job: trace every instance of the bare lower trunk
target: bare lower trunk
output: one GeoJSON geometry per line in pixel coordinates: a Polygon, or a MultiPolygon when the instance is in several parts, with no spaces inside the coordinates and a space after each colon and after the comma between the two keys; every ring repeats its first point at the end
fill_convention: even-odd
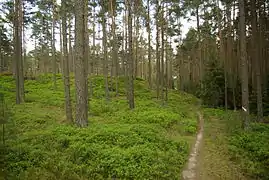
{"type": "Polygon", "coordinates": [[[157,99],[159,98],[160,92],[160,60],[159,45],[159,24],[158,20],[159,16],[159,1],[157,1],[156,4],[157,4],[156,11],[156,56],[157,66],[156,64],[157,68],[156,77],[157,99]]]}
{"type": "Polygon", "coordinates": [[[16,70],[15,72],[16,76],[15,75],[16,83],[16,103],[19,104],[24,102],[24,78],[23,71],[22,52],[22,9],[22,1],[20,0],[15,0],[15,16],[14,20],[15,32],[14,38],[15,36],[14,42],[15,48],[14,46],[15,52],[15,61],[14,59],[16,70]]]}
{"type": "Polygon", "coordinates": [[[148,7],[147,11],[148,9],[147,16],[147,23],[148,39],[148,79],[150,90],[152,87],[152,74],[151,59],[151,35],[150,20],[150,2],[151,1],[147,0],[147,9],[148,7]]]}
{"type": "Polygon", "coordinates": [[[75,73],[76,98],[76,122],[79,127],[84,127],[88,125],[88,115],[87,84],[86,70],[85,63],[86,65],[85,58],[85,41],[84,43],[85,37],[85,18],[88,18],[85,14],[85,0],[77,0],[75,6],[76,13],[75,22],[75,50],[76,54],[75,73]]]}
{"type": "MultiPolygon", "coordinates": [[[[63,36],[62,34],[63,40],[63,49],[62,47],[64,57],[62,58],[63,70],[64,89],[65,91],[65,108],[67,121],[71,123],[73,122],[72,112],[72,108],[70,90],[70,86],[69,67],[68,51],[67,46],[67,22],[66,13],[67,15],[66,8],[66,0],[63,0],[62,6],[63,10],[62,25],[62,30],[63,36]]],[[[60,35],[61,37],[61,34],[60,35]]]]}
{"type": "Polygon", "coordinates": [[[242,73],[241,77],[242,81],[242,104],[244,120],[243,121],[243,125],[244,129],[247,129],[249,125],[249,116],[248,118],[249,112],[249,98],[248,79],[248,65],[246,47],[246,33],[245,14],[245,4],[244,0],[239,0],[239,4],[240,22],[240,56],[242,73]]]}
{"type": "MultiPolygon", "coordinates": [[[[108,62],[107,45],[107,34],[106,25],[105,8],[105,4],[102,4],[102,23],[103,37],[102,41],[104,54],[103,71],[103,73],[105,77],[105,97],[107,101],[109,101],[109,97],[108,80],[108,62]]],[[[105,1],[102,2],[105,3],[105,1]]]]}
{"type": "Polygon", "coordinates": [[[56,91],[57,86],[56,81],[56,59],[55,44],[55,26],[56,22],[55,17],[55,3],[53,0],[53,14],[52,29],[52,35],[51,46],[52,50],[53,62],[53,76],[54,88],[56,91]]]}
{"type": "Polygon", "coordinates": [[[131,0],[127,0],[128,2],[128,36],[129,54],[128,58],[129,66],[128,73],[129,71],[129,105],[130,109],[134,109],[135,106],[134,101],[134,76],[134,70],[133,65],[134,67],[133,58],[133,54],[132,31],[132,2],[131,0]]]}

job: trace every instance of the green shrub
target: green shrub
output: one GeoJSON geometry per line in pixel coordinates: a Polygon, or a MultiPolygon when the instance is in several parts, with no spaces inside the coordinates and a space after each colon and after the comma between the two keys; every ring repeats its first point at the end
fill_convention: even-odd
{"type": "MultiPolygon", "coordinates": [[[[147,89],[147,83],[141,79],[135,80],[135,110],[129,110],[126,98],[125,77],[119,77],[119,97],[115,97],[115,79],[109,77],[110,101],[106,102],[104,95],[104,77],[92,77],[93,96],[89,102],[89,127],[81,129],[65,123],[63,82],[60,75],[57,75],[57,89],[55,89],[52,81],[53,75],[41,75],[35,80],[25,80],[26,103],[15,106],[15,92],[10,92],[9,89],[15,89],[15,83],[12,77],[0,77],[0,83],[4,88],[0,89],[8,98],[12,117],[7,126],[7,132],[8,136],[4,156],[4,172],[8,179],[68,179],[72,180],[89,179],[107,179],[111,178],[126,179],[178,179],[182,168],[188,156],[189,148],[189,139],[185,138],[186,134],[191,136],[196,132],[197,120],[196,113],[198,102],[196,98],[184,93],[177,94],[174,90],[168,93],[169,101],[164,106],[155,97],[155,93],[147,89]]],[[[71,78],[71,87],[72,102],[75,102],[74,78],[71,78]]]]}
{"type": "Polygon", "coordinates": [[[269,167],[269,125],[261,124],[252,124],[250,132],[240,132],[232,135],[230,139],[230,150],[234,159],[240,162],[242,169],[244,169],[249,176],[256,179],[260,178],[261,179],[268,179],[269,175],[268,167],[269,167]]]}
{"type": "Polygon", "coordinates": [[[241,129],[241,118],[239,112],[226,111],[218,109],[206,109],[205,114],[207,116],[214,116],[215,118],[219,118],[220,121],[224,121],[226,125],[228,145],[229,145],[229,154],[232,160],[237,163],[244,172],[248,176],[252,179],[268,180],[269,174],[268,168],[269,166],[269,125],[260,123],[251,123],[249,129],[250,130],[245,131],[241,129]]]}

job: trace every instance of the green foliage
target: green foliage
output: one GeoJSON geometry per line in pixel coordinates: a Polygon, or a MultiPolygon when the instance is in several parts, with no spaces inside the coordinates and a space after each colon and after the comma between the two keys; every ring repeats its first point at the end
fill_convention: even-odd
{"type": "Polygon", "coordinates": [[[20,174],[21,178],[28,179],[33,170],[41,176],[45,172],[52,173],[56,173],[55,178],[65,179],[70,176],[76,179],[80,177],[98,179],[102,179],[111,177],[120,178],[150,179],[161,178],[171,178],[176,177],[180,170],[178,167],[182,166],[188,153],[186,141],[174,142],[159,134],[160,130],[158,127],[153,127],[149,125],[110,124],[106,125],[93,124],[91,128],[83,129],[78,129],[74,127],[66,126],[59,126],[43,131],[35,131],[26,133],[15,141],[21,144],[14,144],[8,149],[7,160],[9,163],[7,169],[11,171],[15,174],[20,174]],[[169,159],[173,156],[173,160],[169,159]]]}
{"type": "Polygon", "coordinates": [[[242,168],[246,171],[248,175],[255,179],[268,179],[269,175],[268,167],[269,167],[269,126],[264,124],[257,124],[253,123],[255,124],[251,124],[251,130],[248,132],[240,132],[233,135],[230,139],[230,149],[232,153],[234,160],[240,163],[242,168]]]}
{"type": "MultiPolygon", "coordinates": [[[[203,104],[212,107],[216,108],[217,107],[224,107],[225,105],[225,81],[224,70],[222,66],[216,61],[210,61],[207,65],[206,73],[205,74],[202,81],[202,86],[200,85],[196,89],[195,95],[203,100],[203,104]]],[[[232,84],[228,82],[231,81],[231,78],[235,78],[227,73],[227,104],[229,109],[234,109],[233,94],[235,97],[235,104],[237,108],[240,107],[241,103],[241,85],[239,79],[237,79],[235,84],[234,87],[234,95],[233,93],[232,84]]]]}
{"type": "Polygon", "coordinates": [[[268,142],[269,136],[269,125],[260,123],[251,123],[250,129],[247,131],[243,131],[241,128],[241,118],[239,114],[235,112],[227,112],[220,110],[214,109],[216,110],[207,110],[205,114],[219,118],[220,118],[220,121],[225,121],[226,125],[227,133],[228,136],[227,139],[229,143],[229,151],[231,159],[236,162],[245,173],[248,176],[252,179],[268,180],[269,174],[268,168],[269,166],[269,140],[268,142]]]}
{"type": "MultiPolygon", "coordinates": [[[[26,103],[19,105],[15,105],[15,92],[9,91],[15,89],[15,81],[10,77],[0,78],[1,87],[0,91],[7,96],[13,116],[7,123],[7,138],[4,156],[4,172],[8,179],[77,179],[107,179],[111,178],[124,179],[178,179],[182,168],[188,156],[189,148],[189,141],[196,132],[197,122],[196,112],[199,102],[195,97],[182,93],[178,94],[174,91],[169,92],[169,102],[162,107],[155,97],[154,93],[147,89],[147,83],[140,78],[135,81],[135,92],[136,106],[135,110],[129,110],[125,94],[125,78],[119,78],[119,96],[115,97],[116,80],[109,78],[109,82],[111,101],[107,103],[104,98],[104,77],[91,77],[93,88],[93,96],[90,100],[89,113],[89,127],[81,129],[65,123],[63,86],[61,76],[57,75],[57,90],[53,89],[52,75],[41,75],[35,80],[25,80],[26,103]]],[[[71,94],[74,102],[74,80],[71,78],[71,94]]]]}
{"type": "Polygon", "coordinates": [[[220,67],[219,67],[217,63],[213,61],[208,64],[208,68],[202,82],[201,81],[202,85],[201,88],[197,91],[196,95],[202,99],[204,104],[215,107],[222,106],[223,104],[222,98],[224,95],[224,85],[225,87],[224,80],[224,73],[222,68],[220,67]]]}

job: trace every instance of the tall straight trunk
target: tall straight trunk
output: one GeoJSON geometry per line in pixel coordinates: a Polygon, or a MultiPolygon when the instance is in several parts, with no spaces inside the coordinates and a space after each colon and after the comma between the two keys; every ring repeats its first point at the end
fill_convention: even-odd
{"type": "Polygon", "coordinates": [[[65,105],[66,117],[68,122],[71,123],[73,122],[72,111],[72,107],[70,90],[70,86],[69,67],[68,51],[67,44],[67,8],[67,0],[62,0],[62,6],[63,10],[62,19],[62,36],[61,34],[59,35],[63,37],[63,43],[62,41],[63,47],[62,45],[63,55],[64,57],[62,58],[63,68],[63,78],[64,82],[65,98],[65,105]]]}
{"type": "MultiPolygon", "coordinates": [[[[224,71],[224,78],[225,90],[224,88],[225,94],[225,110],[229,109],[228,108],[228,104],[227,91],[227,69],[226,60],[224,56],[225,56],[224,49],[224,40],[223,35],[221,22],[222,22],[220,15],[218,15],[218,27],[219,31],[220,45],[219,55],[220,57],[221,63],[223,63],[224,71]]],[[[219,7],[219,0],[217,0],[216,2],[217,4],[218,9],[219,7]]],[[[219,14],[221,13],[219,9],[219,14]]]]}
{"type": "Polygon", "coordinates": [[[243,124],[244,129],[247,129],[249,125],[249,116],[248,118],[249,112],[249,98],[248,79],[248,64],[246,48],[246,32],[245,13],[245,4],[244,0],[239,0],[239,9],[240,33],[240,55],[242,74],[241,73],[242,86],[241,84],[242,92],[242,103],[243,113],[244,117],[243,124]]]}
{"type": "MultiPolygon", "coordinates": [[[[62,31],[63,29],[62,24],[64,24],[60,22],[59,24],[60,34],[59,32],[60,39],[59,37],[60,41],[60,59],[61,69],[61,73],[64,74],[64,66],[65,66],[63,58],[63,35],[62,31]]],[[[62,15],[62,19],[63,21],[63,16],[65,15],[62,15]]],[[[69,71],[68,69],[68,73],[69,75],[69,71]]],[[[66,0],[61,0],[64,1],[66,0]]],[[[66,17],[65,18],[66,20],[66,17]]]]}
{"type": "Polygon", "coordinates": [[[19,104],[24,102],[24,78],[23,71],[22,52],[22,14],[22,1],[20,0],[15,0],[15,9],[14,28],[14,38],[15,36],[14,42],[15,48],[14,46],[15,54],[15,61],[14,59],[16,69],[15,73],[16,85],[16,103],[19,104]]]}
{"type": "Polygon", "coordinates": [[[24,1],[20,0],[19,13],[19,20],[20,28],[19,33],[20,39],[19,43],[20,42],[21,59],[20,68],[19,66],[20,82],[20,86],[21,98],[21,102],[24,102],[25,100],[24,83],[24,65],[25,63],[23,57],[24,51],[23,53],[22,46],[23,42],[22,40],[23,36],[22,36],[24,25],[24,19],[23,6],[23,2],[24,1]]]}
{"type": "Polygon", "coordinates": [[[52,35],[51,46],[52,50],[53,64],[53,77],[54,87],[55,91],[57,87],[56,80],[56,60],[55,45],[55,31],[56,19],[55,15],[56,16],[55,8],[56,10],[55,3],[57,2],[53,1],[52,4],[52,12],[53,16],[52,23],[52,35]]]}
{"type": "Polygon", "coordinates": [[[76,122],[79,127],[84,127],[88,125],[88,106],[87,101],[88,103],[87,96],[87,79],[86,72],[87,74],[87,69],[85,66],[86,62],[85,57],[85,41],[84,43],[85,37],[85,18],[88,18],[85,14],[85,6],[87,3],[83,0],[77,0],[75,3],[75,13],[76,11],[75,18],[75,53],[76,60],[75,67],[75,75],[76,97],[76,122]]]}
{"type": "Polygon", "coordinates": [[[128,85],[129,87],[129,107],[130,109],[134,109],[135,108],[134,99],[134,70],[133,65],[134,67],[133,56],[133,45],[132,38],[133,40],[132,33],[133,28],[132,25],[132,15],[133,3],[131,0],[127,0],[128,8],[128,48],[129,54],[128,59],[129,69],[128,67],[129,81],[128,85]]]}
{"type": "Polygon", "coordinates": [[[83,38],[84,44],[83,50],[84,70],[84,75],[86,79],[85,80],[85,93],[84,98],[86,99],[85,110],[86,108],[87,118],[88,118],[89,105],[88,94],[88,84],[89,66],[89,41],[88,24],[88,0],[84,0],[84,11],[83,16],[84,20],[83,23],[84,30],[83,35],[84,33],[84,40],[83,38]]]}
{"type": "Polygon", "coordinates": [[[125,43],[126,36],[125,27],[125,9],[124,12],[122,14],[122,23],[123,21],[122,26],[123,29],[122,34],[122,40],[123,38],[122,43],[121,60],[120,65],[121,63],[120,68],[121,76],[124,76],[125,74],[125,52],[126,54],[125,43]]]}
{"type": "Polygon", "coordinates": [[[71,23],[72,17],[69,17],[68,20],[68,42],[69,48],[68,46],[69,51],[68,55],[69,59],[69,64],[72,66],[69,66],[69,70],[70,72],[74,72],[75,65],[73,55],[72,40],[72,21],[71,23]]]}
{"type": "Polygon", "coordinates": [[[164,77],[166,77],[165,90],[166,88],[165,93],[165,100],[167,103],[168,99],[168,93],[169,79],[170,75],[169,77],[169,65],[168,58],[169,60],[168,53],[168,47],[167,36],[166,34],[166,39],[165,54],[165,65],[166,69],[165,72],[166,76],[164,77]]]}
{"type": "Polygon", "coordinates": [[[260,73],[261,73],[260,61],[258,51],[259,47],[259,43],[256,43],[260,40],[258,39],[257,26],[257,21],[256,4],[256,0],[252,0],[251,3],[251,14],[252,20],[251,18],[252,34],[252,62],[254,62],[256,79],[257,103],[257,119],[258,121],[262,121],[263,115],[263,109],[262,92],[261,81],[261,77],[260,73]]]}
{"type": "MultiPolygon", "coordinates": [[[[88,96],[93,97],[93,85],[91,77],[93,75],[94,71],[94,65],[93,65],[96,60],[96,52],[95,37],[96,39],[95,24],[96,19],[95,10],[95,5],[93,8],[93,34],[92,38],[93,46],[93,55],[91,60],[90,61],[89,78],[89,85],[90,91],[89,89],[90,95],[88,96]]],[[[93,3],[95,3],[95,0],[93,0],[93,3]]]]}
{"type": "MultiPolygon", "coordinates": [[[[22,68],[23,76],[27,76],[27,72],[28,74],[27,69],[28,69],[27,66],[27,59],[26,44],[25,39],[26,41],[25,34],[25,30],[26,30],[24,22],[25,21],[24,17],[25,18],[23,13],[24,11],[24,3],[22,0],[22,9],[20,13],[21,13],[22,20],[21,18],[22,24],[22,54],[23,52],[22,58],[22,62],[23,70],[22,68]],[[24,70],[25,68],[25,72],[24,70]]],[[[23,88],[24,90],[24,87],[23,88]]]]}
{"type": "Polygon", "coordinates": [[[118,50],[117,45],[118,43],[116,33],[116,24],[115,20],[116,16],[115,9],[116,5],[115,3],[114,5],[112,0],[110,0],[111,13],[112,23],[112,33],[113,39],[112,56],[112,60],[114,63],[114,67],[113,69],[116,82],[116,96],[118,96],[118,73],[119,69],[118,56],[118,50]]]}
{"type": "Polygon", "coordinates": [[[151,57],[151,34],[150,19],[151,21],[150,14],[150,0],[147,0],[147,24],[148,40],[148,77],[149,87],[151,90],[152,86],[152,72],[151,57]]]}
{"type": "Polygon", "coordinates": [[[108,102],[109,100],[109,96],[108,79],[108,61],[107,38],[106,22],[105,11],[105,5],[106,1],[104,0],[102,0],[102,26],[103,36],[102,41],[104,57],[103,66],[103,73],[105,77],[105,97],[108,102]]]}
{"type": "MultiPolygon", "coordinates": [[[[235,110],[236,108],[235,95],[234,93],[235,85],[233,76],[235,76],[233,70],[233,60],[236,60],[233,57],[232,49],[233,47],[232,32],[231,13],[232,5],[231,3],[227,3],[226,13],[227,15],[227,22],[228,26],[227,39],[227,58],[229,70],[228,77],[230,77],[228,83],[229,84],[231,85],[233,92],[233,104],[235,110]]],[[[226,89],[226,104],[224,105],[228,106],[227,97],[227,87],[226,89]]]]}
{"type": "MultiPolygon", "coordinates": [[[[138,63],[139,63],[138,59],[138,55],[139,41],[138,37],[139,35],[139,19],[138,15],[136,15],[137,17],[136,16],[135,29],[135,37],[136,35],[135,42],[135,70],[134,74],[135,72],[135,77],[139,76],[138,75],[138,63]]],[[[136,5],[136,14],[138,14],[138,10],[137,6],[139,5],[136,5]]]]}
{"type": "Polygon", "coordinates": [[[268,98],[268,79],[267,77],[268,65],[266,53],[264,53],[266,48],[266,38],[263,37],[265,37],[266,27],[265,18],[265,14],[263,6],[263,1],[258,1],[258,7],[259,25],[259,31],[258,35],[259,41],[259,49],[257,53],[259,54],[259,58],[261,61],[263,76],[262,83],[263,81],[263,94],[265,99],[268,98]]]}
{"type": "MultiPolygon", "coordinates": [[[[173,63],[172,59],[169,59],[169,72],[170,86],[171,89],[174,89],[175,85],[174,87],[173,72],[173,63]]],[[[172,54],[172,53],[171,50],[172,52],[171,45],[172,47],[171,43],[171,39],[170,38],[169,45],[169,54],[170,52],[169,58],[171,58],[172,54]]]]}
{"type": "MultiPolygon", "coordinates": [[[[232,67],[233,79],[232,85],[233,101],[234,111],[238,110],[237,109],[236,95],[237,81],[237,76],[238,78],[237,73],[238,75],[237,66],[237,61],[238,63],[235,51],[236,47],[236,43],[234,43],[234,41],[231,37],[232,43],[233,44],[231,44],[233,48],[232,47],[233,52],[232,50],[232,55],[233,69],[232,67]]],[[[231,26],[232,31],[231,34],[233,34],[233,38],[236,37],[235,29],[236,27],[236,23],[234,22],[236,17],[235,18],[235,13],[236,3],[234,0],[233,5],[233,21],[234,27],[231,26]]]]}
{"type": "Polygon", "coordinates": [[[164,91],[165,85],[164,80],[165,82],[165,76],[164,71],[165,73],[164,55],[165,48],[164,45],[165,47],[164,32],[164,4],[162,4],[161,7],[161,24],[160,22],[161,26],[161,75],[160,73],[161,81],[161,97],[164,103],[164,91]]]}
{"type": "Polygon", "coordinates": [[[123,23],[124,21],[125,36],[124,51],[125,49],[124,54],[124,74],[126,78],[125,78],[126,94],[127,99],[129,102],[129,85],[128,87],[129,82],[129,78],[128,74],[129,64],[128,58],[129,56],[127,52],[128,50],[128,38],[129,34],[128,29],[128,11],[127,2],[128,4],[127,0],[125,0],[126,7],[124,12],[123,23]]]}
{"type": "MultiPolygon", "coordinates": [[[[199,5],[197,5],[196,10],[196,21],[197,25],[198,39],[198,59],[199,69],[199,73],[200,79],[198,80],[202,81],[203,75],[203,69],[202,54],[200,41],[201,41],[200,23],[199,9],[199,5]]],[[[201,85],[202,87],[202,82],[201,85]]]]}
{"type": "Polygon", "coordinates": [[[156,56],[157,66],[156,64],[157,68],[156,77],[157,99],[159,98],[160,92],[160,76],[161,78],[160,73],[160,57],[159,48],[160,44],[159,39],[159,7],[160,9],[159,5],[159,1],[157,0],[156,5],[156,56]]]}
{"type": "Polygon", "coordinates": [[[34,51],[35,49],[34,56],[34,64],[32,68],[33,68],[34,76],[38,75],[37,74],[38,65],[37,52],[37,44],[36,40],[37,41],[35,36],[34,41],[34,51]]]}

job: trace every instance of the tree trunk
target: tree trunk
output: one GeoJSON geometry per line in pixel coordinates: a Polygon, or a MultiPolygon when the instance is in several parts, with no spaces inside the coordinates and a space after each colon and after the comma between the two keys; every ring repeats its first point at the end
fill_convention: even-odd
{"type": "Polygon", "coordinates": [[[164,54],[165,48],[164,31],[164,5],[162,2],[161,9],[161,24],[160,22],[161,26],[161,72],[160,76],[161,82],[161,99],[163,100],[163,104],[165,99],[164,97],[165,81],[165,70],[164,57],[165,59],[164,54]]]}
{"type": "Polygon", "coordinates": [[[70,72],[74,72],[75,65],[73,55],[72,40],[72,21],[71,23],[72,17],[69,17],[68,20],[68,41],[69,49],[68,47],[69,51],[68,56],[69,64],[72,66],[69,66],[69,70],[70,72]]]}
{"type": "Polygon", "coordinates": [[[102,41],[104,57],[103,66],[103,73],[105,77],[105,97],[108,102],[109,100],[109,96],[108,79],[108,55],[107,50],[108,52],[107,47],[107,35],[106,24],[105,9],[105,5],[106,1],[104,0],[102,0],[102,24],[103,36],[102,41]]]}
{"type": "Polygon", "coordinates": [[[133,34],[132,29],[133,29],[132,24],[132,16],[133,2],[131,0],[127,0],[128,8],[128,46],[129,54],[128,58],[129,66],[128,70],[129,74],[129,85],[128,83],[129,89],[129,107],[130,109],[134,109],[135,106],[134,101],[134,70],[133,65],[134,67],[133,56],[133,51],[132,32],[133,34]]]}
{"type": "Polygon", "coordinates": [[[22,1],[20,0],[15,0],[15,16],[14,21],[15,29],[15,37],[14,41],[15,47],[14,46],[15,54],[15,61],[14,59],[16,70],[15,68],[16,80],[16,103],[19,104],[24,102],[24,80],[23,71],[22,52],[22,9],[22,1]]]}
{"type": "MultiPolygon", "coordinates": [[[[228,102],[227,93],[228,95],[227,88],[227,71],[225,53],[224,54],[225,50],[224,45],[224,40],[223,35],[221,22],[222,22],[220,15],[218,15],[218,26],[220,42],[220,46],[219,55],[221,62],[222,64],[223,62],[224,72],[224,82],[225,88],[224,86],[225,95],[224,93],[225,97],[225,110],[229,109],[228,108],[228,102]]],[[[217,2],[217,7],[220,8],[219,5],[219,0],[215,1],[217,2]]],[[[219,9],[219,14],[221,13],[219,9]]]]}
{"type": "Polygon", "coordinates": [[[135,29],[135,70],[134,75],[135,73],[135,78],[138,77],[138,64],[139,66],[138,56],[139,40],[138,38],[139,34],[139,18],[137,14],[138,14],[138,8],[137,6],[139,5],[135,5],[136,7],[136,13],[135,13],[137,17],[136,16],[135,29]]]}
{"type": "MultiPolygon", "coordinates": [[[[227,62],[229,69],[228,74],[229,80],[225,80],[228,82],[227,87],[228,85],[228,88],[230,83],[233,93],[233,103],[234,109],[236,109],[235,96],[234,91],[235,93],[235,85],[234,80],[235,72],[233,72],[233,60],[236,60],[233,57],[232,49],[233,47],[232,32],[231,13],[232,5],[231,3],[227,3],[226,13],[227,15],[227,22],[228,26],[227,39],[227,59],[226,57],[228,64],[227,62]]],[[[227,93],[227,89],[226,91],[226,104],[224,105],[228,106],[227,93]]],[[[226,108],[228,108],[227,106],[226,108]]]]}
{"type": "Polygon", "coordinates": [[[55,18],[56,14],[55,14],[56,12],[55,11],[56,7],[55,6],[56,2],[53,0],[52,5],[52,12],[53,16],[52,27],[52,35],[51,46],[52,50],[53,64],[53,77],[54,87],[55,91],[57,87],[56,80],[56,60],[55,45],[55,32],[56,16],[55,18]]]}
{"type": "MultiPolygon", "coordinates": [[[[200,41],[201,41],[200,23],[199,8],[199,3],[196,8],[196,20],[197,24],[198,40],[198,57],[199,69],[199,73],[200,79],[198,80],[202,81],[203,77],[203,67],[201,47],[200,41]]],[[[202,82],[201,85],[202,87],[202,82]]]]}
{"type": "Polygon", "coordinates": [[[76,11],[75,18],[75,50],[76,56],[75,54],[76,59],[75,68],[75,75],[76,97],[76,122],[79,127],[84,127],[88,125],[88,106],[87,101],[88,103],[87,96],[88,92],[87,91],[87,81],[86,72],[87,68],[85,66],[85,41],[84,43],[85,37],[85,18],[87,18],[85,15],[85,4],[88,4],[83,0],[77,0],[75,3],[75,13],[76,11]]]}
{"type": "Polygon", "coordinates": [[[157,99],[159,98],[160,92],[160,61],[159,44],[159,19],[158,21],[159,15],[159,1],[157,0],[156,5],[156,56],[157,66],[156,64],[157,68],[156,77],[157,99]]]}
{"type": "MultiPolygon", "coordinates": [[[[94,5],[93,12],[93,35],[92,39],[93,45],[93,55],[91,60],[90,61],[90,73],[89,71],[90,76],[89,77],[90,97],[93,97],[93,85],[91,77],[94,73],[94,65],[93,65],[96,60],[96,49],[95,40],[96,36],[95,27],[95,21],[96,17],[95,12],[95,7],[94,5]]],[[[93,3],[95,3],[95,0],[93,0],[93,3]]]]}
{"type": "MultiPolygon", "coordinates": [[[[61,22],[59,23],[60,35],[59,33],[60,39],[59,37],[60,41],[60,59],[61,69],[61,73],[64,74],[64,68],[65,64],[63,58],[63,31],[62,33],[63,28],[62,26],[64,22],[64,20],[61,24],[61,22]]],[[[63,12],[62,19],[63,21],[64,16],[65,16],[67,16],[63,14],[66,12],[63,12]]],[[[65,25],[66,23],[66,17],[65,18],[65,25]]],[[[69,75],[69,71],[68,69],[68,73],[69,75]]],[[[67,0],[62,0],[65,1],[67,0]]]]}
{"type": "Polygon", "coordinates": [[[239,4],[240,24],[240,55],[242,74],[241,73],[242,86],[241,84],[242,92],[242,104],[244,120],[243,121],[243,125],[244,129],[247,129],[249,125],[249,116],[248,118],[249,112],[249,98],[248,79],[248,65],[246,47],[246,33],[245,14],[245,4],[244,0],[239,0],[239,4]]]}
{"type": "Polygon", "coordinates": [[[112,50],[112,60],[114,63],[114,73],[113,73],[115,77],[116,83],[116,96],[118,96],[118,73],[119,69],[118,56],[118,50],[117,45],[118,43],[116,33],[116,24],[115,20],[116,16],[115,9],[116,5],[115,3],[114,5],[112,0],[110,0],[111,10],[112,26],[113,45],[112,50]]]}
{"type": "Polygon", "coordinates": [[[152,72],[151,57],[151,35],[150,20],[150,0],[147,0],[147,24],[148,40],[148,76],[149,88],[152,89],[152,72]]]}
{"type": "Polygon", "coordinates": [[[260,41],[258,40],[257,27],[257,21],[256,4],[256,0],[252,0],[251,3],[251,13],[252,21],[251,19],[252,33],[252,62],[254,62],[256,79],[256,83],[257,101],[257,119],[258,121],[262,121],[263,115],[263,109],[262,94],[261,81],[261,77],[260,72],[261,74],[260,61],[258,52],[259,48],[259,43],[256,43],[260,41]]]}
{"type": "MultiPolygon", "coordinates": [[[[65,105],[66,117],[68,122],[71,123],[73,122],[72,112],[72,108],[70,90],[70,86],[69,67],[68,51],[67,44],[67,18],[66,16],[67,12],[66,8],[67,2],[67,0],[62,0],[63,15],[62,16],[62,29],[63,49],[62,47],[64,57],[62,58],[63,68],[64,89],[65,91],[65,105]]],[[[61,37],[61,34],[60,35],[61,37]]]]}
{"type": "Polygon", "coordinates": [[[84,44],[83,50],[84,64],[84,75],[86,79],[85,80],[85,96],[86,102],[85,107],[87,115],[87,119],[88,117],[89,106],[88,95],[88,84],[89,66],[89,41],[88,24],[88,0],[84,0],[84,4],[83,21],[84,25],[83,23],[84,30],[83,35],[84,33],[84,40],[83,38],[84,44]]]}

